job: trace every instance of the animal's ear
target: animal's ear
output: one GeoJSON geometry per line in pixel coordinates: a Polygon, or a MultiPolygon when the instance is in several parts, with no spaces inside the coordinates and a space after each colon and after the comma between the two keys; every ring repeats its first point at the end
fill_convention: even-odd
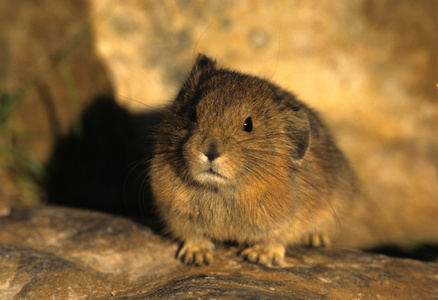
{"type": "Polygon", "coordinates": [[[310,145],[310,126],[309,121],[307,115],[304,111],[300,110],[289,110],[287,118],[288,136],[292,143],[292,147],[291,156],[294,160],[301,160],[305,155],[310,145]]]}
{"type": "MultiPolygon", "coordinates": [[[[199,54],[194,65],[191,70],[188,77],[179,92],[174,102],[175,103],[175,107],[178,111],[186,104],[190,102],[195,96],[195,99],[199,90],[199,86],[203,79],[209,75],[211,71],[216,69],[216,62],[203,54],[199,54]]],[[[192,107],[187,108],[193,111],[196,104],[192,102],[192,107]]]]}
{"type": "Polygon", "coordinates": [[[205,55],[201,53],[197,55],[197,57],[196,61],[190,73],[189,78],[189,82],[193,85],[197,85],[201,79],[202,75],[208,73],[208,71],[212,70],[216,68],[216,61],[211,59],[205,55]]]}
{"type": "Polygon", "coordinates": [[[196,68],[201,69],[207,67],[215,67],[216,65],[216,61],[211,59],[204,54],[203,53],[199,53],[196,60],[195,67],[196,68]]]}

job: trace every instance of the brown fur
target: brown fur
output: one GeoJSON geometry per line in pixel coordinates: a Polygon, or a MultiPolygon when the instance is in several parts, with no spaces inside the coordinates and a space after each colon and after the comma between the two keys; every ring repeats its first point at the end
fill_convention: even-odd
{"type": "Polygon", "coordinates": [[[150,170],[151,182],[157,208],[169,231],[184,243],[178,255],[185,263],[198,265],[212,263],[214,246],[212,241],[234,241],[249,247],[240,253],[250,261],[265,264],[282,264],[286,245],[303,242],[314,245],[326,244],[336,232],[338,219],[343,217],[350,206],[353,195],[354,174],[347,161],[335,145],[326,128],[315,113],[291,94],[264,80],[217,67],[216,63],[200,54],[189,76],[173,104],[169,108],[156,136],[155,150],[150,170]]]}

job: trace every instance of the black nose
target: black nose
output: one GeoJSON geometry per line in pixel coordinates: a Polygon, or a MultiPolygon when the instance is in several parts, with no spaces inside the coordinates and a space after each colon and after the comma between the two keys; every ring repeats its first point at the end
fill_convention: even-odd
{"type": "Polygon", "coordinates": [[[218,142],[214,140],[212,140],[207,144],[206,151],[203,152],[204,154],[208,159],[211,163],[213,161],[220,156],[220,152],[218,142]]]}

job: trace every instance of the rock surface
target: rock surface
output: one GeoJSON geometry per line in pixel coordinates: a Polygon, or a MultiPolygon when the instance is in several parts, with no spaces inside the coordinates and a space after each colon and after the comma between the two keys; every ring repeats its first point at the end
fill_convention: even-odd
{"type": "Polygon", "coordinates": [[[195,299],[204,298],[269,299],[433,299],[438,298],[438,264],[391,258],[381,255],[366,254],[359,251],[336,248],[318,249],[292,248],[288,252],[284,266],[273,268],[263,267],[246,262],[236,255],[237,247],[224,245],[219,246],[215,254],[215,261],[211,266],[193,267],[183,265],[174,258],[178,245],[173,241],[155,233],[148,227],[132,220],[102,213],[49,206],[37,208],[14,207],[10,215],[0,217],[0,299],[152,299],[156,298],[195,299]]]}

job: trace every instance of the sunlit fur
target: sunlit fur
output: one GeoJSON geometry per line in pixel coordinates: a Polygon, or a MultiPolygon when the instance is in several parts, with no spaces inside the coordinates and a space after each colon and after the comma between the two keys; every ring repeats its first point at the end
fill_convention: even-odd
{"type": "MultiPolygon", "coordinates": [[[[204,56],[200,55],[187,80],[168,111],[156,135],[155,149],[150,171],[151,182],[157,208],[169,231],[173,236],[190,245],[212,241],[234,241],[244,245],[255,246],[263,245],[280,249],[279,254],[286,245],[298,243],[310,235],[333,236],[339,229],[339,223],[350,207],[353,190],[354,175],[345,158],[335,145],[326,128],[315,113],[291,94],[264,80],[218,67],[215,62],[204,56]],[[243,129],[243,123],[250,116],[253,126],[250,132],[243,129]],[[209,151],[218,157],[210,162],[206,155],[209,151]]],[[[188,246],[185,256],[192,255],[188,246]]],[[[254,260],[264,260],[261,255],[254,260]]],[[[187,263],[194,262],[190,258],[187,263]]],[[[202,258],[197,261],[203,263],[202,258]]]]}

